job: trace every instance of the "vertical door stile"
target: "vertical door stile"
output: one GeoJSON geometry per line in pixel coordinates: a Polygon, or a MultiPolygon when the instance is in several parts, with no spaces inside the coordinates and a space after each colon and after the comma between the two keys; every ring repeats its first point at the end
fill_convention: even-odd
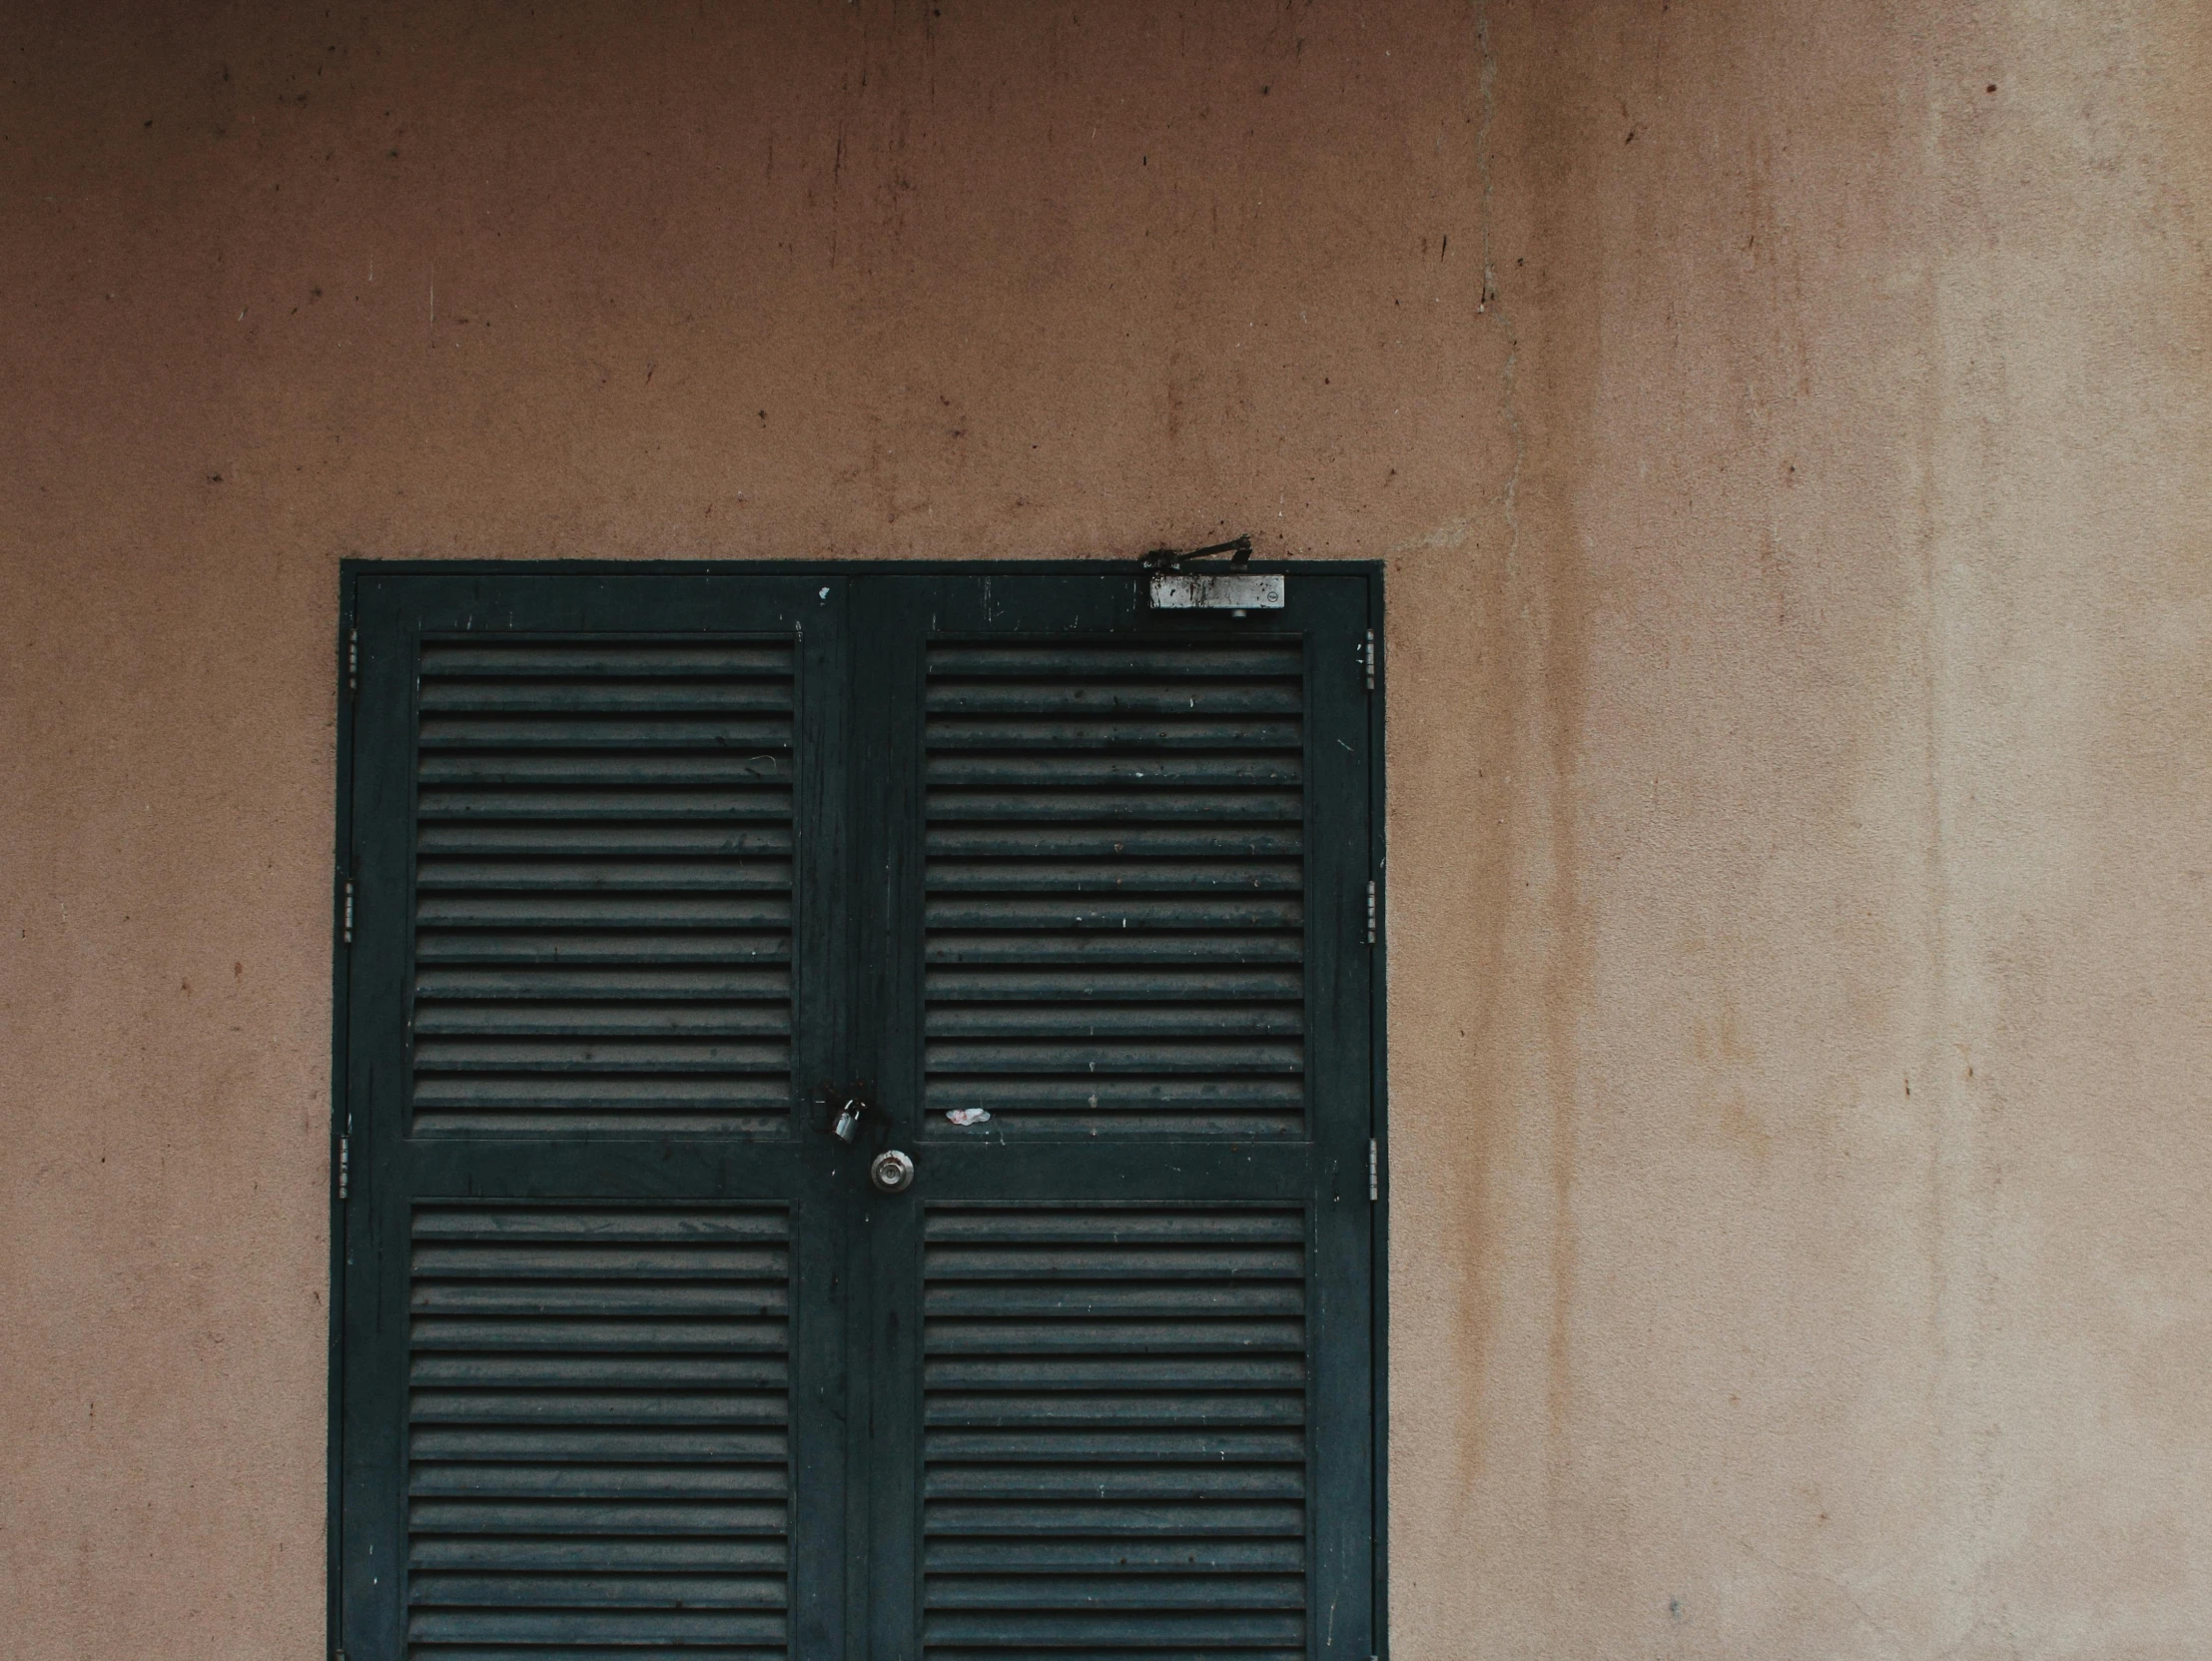
{"type": "Polygon", "coordinates": [[[915,1624],[919,1422],[914,1382],[922,1365],[917,1263],[920,1208],[915,1196],[880,1193],[869,1184],[864,1168],[881,1152],[919,1152],[920,1027],[914,988],[920,980],[919,784],[923,697],[922,656],[936,585],[869,576],[854,582],[854,789],[857,851],[856,1040],[876,1111],[865,1119],[855,1145],[853,1187],[862,1224],[859,1265],[865,1267],[868,1309],[856,1322],[856,1384],[865,1370],[865,1406],[855,1413],[864,1444],[856,1466],[869,1472],[866,1492],[855,1496],[856,1527],[863,1529],[865,1624],[873,1656],[911,1656],[915,1624]]]}
{"type": "Polygon", "coordinates": [[[389,590],[364,581],[357,602],[364,632],[353,764],[353,872],[358,898],[349,970],[347,1115],[351,1122],[350,1193],[342,1215],[346,1243],[345,1351],[342,1510],[347,1530],[340,1549],[344,1632],[364,1654],[403,1655],[396,1545],[404,1528],[404,1339],[406,1307],[404,1185],[390,1129],[404,1110],[407,908],[411,891],[413,626],[407,610],[389,590]]]}
{"type": "MultiPolygon", "coordinates": [[[[331,1322],[327,1338],[326,1479],[330,1512],[326,1532],[326,1626],[335,1641],[343,1620],[344,1561],[346,1300],[348,1247],[347,1192],[333,1198],[329,1239],[329,1289],[331,1322]]],[[[353,720],[353,689],[358,688],[359,666],[356,585],[351,575],[341,579],[340,630],[345,693],[337,699],[336,883],[348,882],[353,864],[353,776],[358,750],[353,720]]],[[[351,1152],[344,1145],[351,1066],[348,1047],[351,1027],[350,929],[342,929],[331,948],[334,1024],[330,1103],[334,1187],[339,1183],[334,1163],[351,1152]]]]}
{"type": "Polygon", "coordinates": [[[1365,770],[1366,842],[1368,863],[1382,892],[1368,961],[1366,1023],[1368,1133],[1372,1174],[1364,1291],[1370,1303],[1366,1357],[1368,1489],[1366,1515],[1369,1567],[1370,1651],[1377,1661],[1389,1661],[1387,1515],[1388,1484],[1389,1223],[1387,1174],[1390,1149],[1387,1082],[1387,850],[1385,817],[1387,669],[1381,645],[1386,636],[1382,579],[1379,573],[1365,582],[1366,634],[1363,671],[1366,699],[1367,766],[1365,770]]]}
{"type": "MultiPolygon", "coordinates": [[[[804,584],[792,623],[796,660],[793,885],[794,912],[792,1117],[788,1128],[799,1177],[794,1206],[793,1388],[790,1656],[837,1655],[845,1650],[851,1593],[846,1506],[852,1453],[847,1444],[848,1302],[855,1236],[849,1173],[839,1169],[840,1148],[824,1131],[817,1091],[845,1077],[850,1058],[851,919],[849,913],[850,804],[844,760],[850,736],[848,583],[841,579],[804,584]]],[[[718,579],[743,591],[745,577],[718,579]]]]}
{"type": "Polygon", "coordinates": [[[1324,1661],[1373,1655],[1371,1464],[1372,1204],[1368,1200],[1367,1155],[1372,1126],[1369,1033],[1373,955],[1367,944],[1367,885],[1373,876],[1369,814],[1370,733],[1362,647],[1366,618],[1364,583],[1337,578],[1338,603],[1316,618],[1308,638],[1310,979],[1308,1077],[1316,1101],[1313,1297],[1319,1337],[1312,1347],[1314,1572],[1329,1596],[1315,1609],[1314,1655],[1324,1661]]]}

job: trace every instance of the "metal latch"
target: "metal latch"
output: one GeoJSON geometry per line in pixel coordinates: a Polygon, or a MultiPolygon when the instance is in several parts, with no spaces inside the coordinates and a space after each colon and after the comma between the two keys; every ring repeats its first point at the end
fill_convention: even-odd
{"type": "Polygon", "coordinates": [[[1281,609],[1284,604],[1284,579],[1279,575],[1258,575],[1235,569],[1219,574],[1190,570],[1190,562],[1228,554],[1231,567],[1242,567],[1251,559],[1252,545],[1248,533],[1225,542],[1189,550],[1157,549],[1144,555],[1141,564],[1150,573],[1149,602],[1152,609],[1219,609],[1239,616],[1251,609],[1281,609]]]}
{"type": "Polygon", "coordinates": [[[1173,573],[1163,572],[1151,575],[1148,600],[1153,609],[1225,609],[1239,614],[1252,609],[1281,609],[1284,605],[1285,584],[1282,575],[1173,573]]]}

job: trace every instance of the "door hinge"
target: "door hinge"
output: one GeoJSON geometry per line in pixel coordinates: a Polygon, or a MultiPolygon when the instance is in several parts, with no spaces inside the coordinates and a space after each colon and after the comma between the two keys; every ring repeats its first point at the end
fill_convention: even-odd
{"type": "Polygon", "coordinates": [[[1370,1138],[1368,1153],[1368,1195],[1371,1203],[1379,1201],[1379,1152],[1377,1139],[1370,1138]]]}
{"type": "Polygon", "coordinates": [[[338,1189],[339,1199],[343,1202],[349,1198],[350,1188],[350,1137],[341,1137],[339,1147],[338,1174],[338,1189]]]}
{"type": "Polygon", "coordinates": [[[359,655],[359,635],[358,626],[349,630],[348,649],[348,689],[350,694],[358,691],[359,655]]]}
{"type": "Polygon", "coordinates": [[[1366,908],[1365,943],[1372,948],[1377,942],[1377,883],[1371,879],[1366,886],[1366,908]]]}
{"type": "Polygon", "coordinates": [[[344,885],[342,932],[344,945],[350,946],[353,942],[355,911],[355,884],[349,879],[344,885]]]}
{"type": "Polygon", "coordinates": [[[1376,683],[1376,645],[1374,631],[1370,629],[1365,632],[1364,640],[1360,653],[1364,675],[1365,689],[1369,692],[1374,691],[1376,683]]]}

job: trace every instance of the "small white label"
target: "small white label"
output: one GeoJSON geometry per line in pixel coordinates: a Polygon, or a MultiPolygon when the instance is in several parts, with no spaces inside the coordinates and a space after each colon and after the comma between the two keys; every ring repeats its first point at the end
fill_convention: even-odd
{"type": "Polygon", "coordinates": [[[1284,605],[1284,578],[1280,575],[1226,574],[1162,572],[1153,574],[1150,581],[1150,605],[1157,609],[1281,609],[1284,605]]]}

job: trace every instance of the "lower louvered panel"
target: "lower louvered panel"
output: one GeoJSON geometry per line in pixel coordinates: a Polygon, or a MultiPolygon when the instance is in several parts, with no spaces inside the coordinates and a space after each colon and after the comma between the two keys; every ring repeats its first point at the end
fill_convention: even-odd
{"type": "Polygon", "coordinates": [[[1097,1661],[1290,1661],[1305,1654],[1307,1609],[1305,1214],[1292,1209],[1069,1207],[932,1209],[924,1226],[924,1644],[931,1661],[1007,1661],[1024,1654],[1097,1661]]]}
{"type": "Polygon", "coordinates": [[[423,1661],[520,1661],[526,1656],[593,1661],[655,1647],[692,1661],[762,1661],[785,1655],[789,1580],[789,1236],[785,1212],[566,1207],[417,1206],[411,1228],[407,1581],[409,1654],[423,1661]]]}

